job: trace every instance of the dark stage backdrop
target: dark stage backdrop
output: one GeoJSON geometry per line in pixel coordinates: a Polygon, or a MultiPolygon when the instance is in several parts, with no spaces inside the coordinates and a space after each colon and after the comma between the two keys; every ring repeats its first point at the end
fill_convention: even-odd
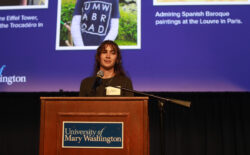
{"type": "MultiPolygon", "coordinates": [[[[250,93],[192,93],[153,93],[156,95],[193,101],[190,109],[169,103],[166,104],[164,117],[165,145],[166,155],[246,155],[250,154],[250,115],[249,111],[250,93]]],[[[63,92],[59,93],[0,93],[1,108],[0,119],[1,124],[0,131],[0,155],[14,155],[18,154],[33,155],[37,155],[39,150],[39,138],[40,102],[39,100],[40,96],[78,96],[77,92],[63,92]]],[[[161,151],[160,142],[160,121],[159,112],[156,100],[150,100],[149,104],[150,146],[150,155],[160,155],[161,151]]]]}
{"type": "MultiPolygon", "coordinates": [[[[250,91],[250,74],[249,70],[250,62],[250,29],[250,4],[249,0],[127,0],[119,0],[120,9],[119,32],[116,41],[122,49],[124,67],[133,81],[135,89],[141,91],[185,91],[221,91],[250,91]]],[[[61,88],[65,91],[78,91],[81,80],[92,74],[94,55],[96,47],[88,46],[77,47],[72,45],[69,27],[71,23],[76,0],[35,0],[34,5],[22,6],[6,6],[0,3],[0,45],[1,49],[0,62],[0,92],[26,92],[57,91],[61,88]]],[[[103,28],[98,23],[87,29],[98,34],[98,28],[103,28]]]]}

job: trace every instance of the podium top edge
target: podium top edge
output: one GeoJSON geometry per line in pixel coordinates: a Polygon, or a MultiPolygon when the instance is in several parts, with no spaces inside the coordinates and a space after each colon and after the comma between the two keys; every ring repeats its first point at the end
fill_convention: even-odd
{"type": "Polygon", "coordinates": [[[150,98],[148,97],[40,97],[40,100],[147,100],[150,98]]]}

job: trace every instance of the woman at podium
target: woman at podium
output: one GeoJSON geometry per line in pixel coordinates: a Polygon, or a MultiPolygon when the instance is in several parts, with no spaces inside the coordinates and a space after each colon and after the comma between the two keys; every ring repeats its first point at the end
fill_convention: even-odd
{"type": "Polygon", "coordinates": [[[80,88],[80,92],[79,96],[133,96],[133,92],[125,91],[118,88],[125,88],[131,90],[133,90],[132,82],[131,81],[125,73],[122,64],[122,59],[120,50],[118,46],[115,42],[108,40],[102,43],[98,48],[95,57],[95,62],[94,75],[83,80],[82,80],[80,88]]]}

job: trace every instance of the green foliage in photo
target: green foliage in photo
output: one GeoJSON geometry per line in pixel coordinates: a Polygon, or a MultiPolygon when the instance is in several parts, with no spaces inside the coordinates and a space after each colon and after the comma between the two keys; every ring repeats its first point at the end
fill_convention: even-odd
{"type": "Polygon", "coordinates": [[[120,14],[119,27],[119,31],[117,39],[117,41],[115,42],[119,43],[123,42],[124,43],[130,43],[126,45],[136,45],[137,41],[137,11],[131,11],[131,9],[127,9],[128,8],[123,5],[120,5],[120,14]],[[126,9],[124,9],[125,7],[126,9]]]}
{"type": "Polygon", "coordinates": [[[62,2],[61,13],[61,17],[60,34],[60,45],[65,43],[64,42],[65,40],[69,40],[71,38],[67,38],[69,37],[69,33],[70,33],[63,25],[63,23],[65,23],[69,25],[71,24],[72,19],[75,6],[76,0],[63,0],[62,2]]]}

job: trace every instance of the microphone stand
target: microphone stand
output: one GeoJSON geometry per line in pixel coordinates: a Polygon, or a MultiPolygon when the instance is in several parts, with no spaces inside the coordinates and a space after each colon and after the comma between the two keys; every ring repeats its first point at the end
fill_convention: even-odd
{"type": "Polygon", "coordinates": [[[175,99],[165,98],[158,96],[146,93],[141,92],[120,87],[116,86],[109,86],[112,87],[116,88],[130,92],[134,92],[133,93],[142,95],[154,98],[158,100],[158,106],[160,113],[160,133],[161,149],[161,155],[166,155],[165,144],[165,138],[164,121],[164,117],[165,109],[164,111],[165,103],[165,102],[169,102],[180,105],[186,107],[190,108],[191,104],[191,102],[189,101],[179,100],[175,99]]]}
{"type": "Polygon", "coordinates": [[[126,88],[124,88],[116,86],[109,86],[112,87],[116,88],[130,92],[134,92],[133,93],[142,95],[150,97],[155,98],[162,102],[164,101],[173,103],[186,107],[190,108],[191,104],[191,102],[189,101],[179,100],[175,99],[167,98],[162,97],[150,94],[137,91],[128,89],[126,88]]]}

